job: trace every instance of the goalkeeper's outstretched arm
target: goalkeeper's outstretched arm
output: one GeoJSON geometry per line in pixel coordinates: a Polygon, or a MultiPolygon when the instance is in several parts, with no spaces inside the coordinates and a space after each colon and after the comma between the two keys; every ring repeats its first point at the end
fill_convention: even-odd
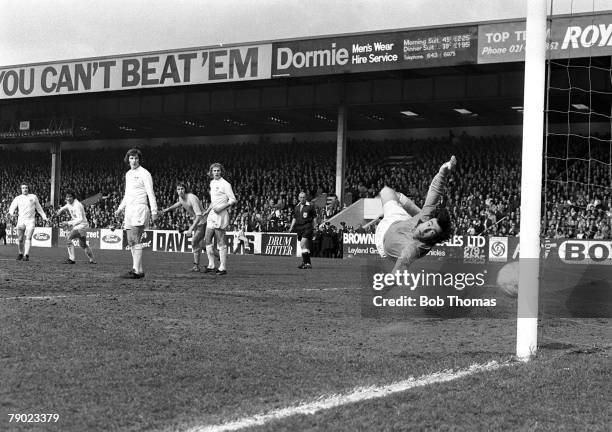
{"type": "Polygon", "coordinates": [[[455,167],[457,163],[456,157],[454,155],[440,167],[439,171],[434,178],[429,188],[423,209],[422,208],[423,214],[429,216],[436,207],[442,194],[448,178],[451,172],[455,167]]]}

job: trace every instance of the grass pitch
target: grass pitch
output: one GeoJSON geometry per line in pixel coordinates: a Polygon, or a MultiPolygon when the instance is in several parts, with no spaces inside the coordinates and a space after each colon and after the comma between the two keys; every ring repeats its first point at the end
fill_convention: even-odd
{"type": "MultiPolygon", "coordinates": [[[[297,259],[259,256],[230,256],[227,277],[190,273],[190,254],[149,253],[145,257],[145,280],[121,280],[117,276],[130,268],[129,252],[97,251],[98,266],[89,266],[77,251],[77,265],[62,265],[64,249],[33,249],[30,262],[14,262],[15,246],[0,247],[0,430],[83,431],[183,431],[193,427],[218,424],[370,385],[381,385],[442,370],[463,368],[492,360],[509,361],[514,351],[515,321],[498,319],[417,319],[398,321],[360,317],[360,260],[315,259],[313,271],[296,270],[297,259]],[[9,423],[9,413],[58,413],[58,423],[9,423]]],[[[606,430],[610,416],[610,320],[560,319],[543,322],[540,354],[535,361],[447,383],[416,389],[384,398],[352,404],[308,416],[296,416],[266,424],[253,430],[576,430],[606,430]]]]}

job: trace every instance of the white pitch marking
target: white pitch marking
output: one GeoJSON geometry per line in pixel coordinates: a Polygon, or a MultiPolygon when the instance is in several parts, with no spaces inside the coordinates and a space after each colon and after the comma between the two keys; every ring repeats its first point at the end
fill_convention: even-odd
{"type": "Polygon", "coordinates": [[[475,364],[465,369],[456,371],[448,370],[434,373],[415,378],[411,378],[384,386],[359,387],[346,394],[324,396],[312,402],[308,402],[303,404],[275,410],[265,413],[258,414],[231,422],[215,425],[200,426],[189,429],[185,432],[218,432],[235,431],[246,428],[263,425],[269,422],[290,417],[296,415],[307,415],[345,405],[384,397],[418,387],[447,382],[485,371],[491,371],[513,364],[508,362],[501,363],[493,361],[483,364],[475,364]]]}
{"type": "Polygon", "coordinates": [[[44,296],[24,296],[4,297],[0,297],[0,301],[5,300],[51,300],[68,298],[72,298],[91,297],[101,296],[101,294],[83,294],[79,295],[66,295],[44,296]]]}
{"type": "MultiPolygon", "coordinates": [[[[68,299],[74,299],[86,297],[99,297],[104,298],[105,295],[109,295],[112,297],[123,297],[127,296],[132,297],[136,295],[143,295],[148,296],[156,293],[146,292],[134,292],[127,294],[122,293],[112,294],[105,294],[101,293],[95,294],[83,294],[61,295],[35,296],[24,296],[0,297],[0,301],[7,300],[45,300],[68,299]]],[[[288,293],[292,293],[310,291],[331,291],[354,290],[358,290],[361,288],[347,287],[342,287],[340,288],[314,288],[292,289],[252,290],[239,290],[217,291],[207,291],[206,294],[221,294],[225,295],[234,294],[261,294],[279,292],[288,293]]],[[[182,295],[185,293],[164,293],[164,295],[182,295]]]]}

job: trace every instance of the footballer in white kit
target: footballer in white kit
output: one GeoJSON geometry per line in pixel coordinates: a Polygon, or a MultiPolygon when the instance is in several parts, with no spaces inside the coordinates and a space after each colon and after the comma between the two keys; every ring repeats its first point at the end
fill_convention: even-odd
{"type": "Polygon", "coordinates": [[[60,223],[69,232],[66,237],[66,244],[68,252],[68,259],[63,263],[68,264],[75,264],[75,254],[73,240],[78,240],[81,247],[89,260],[89,264],[96,264],[93,253],[86,240],[86,231],[89,226],[86,216],[85,210],[82,204],[75,197],[75,193],[69,190],[65,195],[66,204],[55,213],[57,217],[64,211],[69,211],[72,220],[60,223]]]}
{"type": "Polygon", "coordinates": [[[13,218],[13,213],[18,209],[18,216],[16,225],[18,237],[18,253],[17,260],[29,261],[29,254],[31,246],[31,242],[35,227],[35,216],[37,211],[46,223],[48,219],[35,194],[30,194],[28,185],[22,183],[21,188],[21,194],[14,198],[9,208],[8,214],[9,220],[13,218]]]}
{"type": "Polygon", "coordinates": [[[199,198],[191,192],[187,192],[187,188],[185,183],[179,181],[176,188],[178,199],[176,203],[169,207],[162,210],[162,213],[181,207],[194,219],[187,231],[187,235],[191,237],[192,249],[194,261],[192,272],[200,272],[200,256],[203,248],[206,226],[206,212],[204,212],[202,204],[199,198]]]}
{"type": "Polygon", "coordinates": [[[124,158],[124,162],[129,163],[130,169],[125,176],[125,194],[114,216],[118,216],[124,210],[124,227],[128,232],[127,237],[133,261],[133,268],[121,277],[128,279],[139,279],[144,277],[144,272],[142,260],[142,245],[141,241],[149,222],[157,220],[157,204],[153,188],[153,181],[150,172],[141,166],[142,154],[139,149],[129,149],[124,158]]]}
{"type": "Polygon", "coordinates": [[[245,232],[247,229],[246,223],[244,223],[239,225],[238,230],[234,236],[234,253],[242,252],[240,254],[249,253],[250,251],[250,246],[248,238],[246,236],[245,232]]]}
{"type": "Polygon", "coordinates": [[[237,202],[231,186],[222,176],[224,169],[220,163],[213,163],[210,167],[209,174],[212,178],[210,185],[211,204],[207,210],[208,212],[206,232],[205,237],[207,254],[209,262],[207,267],[204,273],[209,273],[215,271],[215,258],[213,241],[216,237],[219,254],[219,266],[215,273],[221,275],[226,275],[227,248],[225,232],[229,223],[229,213],[228,209],[237,202]]]}

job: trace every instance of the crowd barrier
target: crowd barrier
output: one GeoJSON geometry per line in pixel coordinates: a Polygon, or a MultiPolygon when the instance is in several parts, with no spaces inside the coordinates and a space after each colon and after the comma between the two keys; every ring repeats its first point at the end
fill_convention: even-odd
{"type": "MultiPolygon", "coordinates": [[[[519,259],[519,237],[483,236],[454,236],[447,241],[433,247],[424,258],[429,259],[461,261],[465,263],[474,264],[515,261],[519,259]]],[[[547,239],[542,242],[541,254],[544,259],[552,257],[566,264],[595,264],[612,265],[612,240],[547,239]]],[[[273,233],[251,232],[243,233],[249,244],[248,250],[243,241],[239,241],[238,232],[230,231],[226,235],[229,253],[234,254],[239,253],[276,256],[301,256],[301,250],[295,233],[273,233]]],[[[191,253],[191,238],[181,232],[174,230],[145,230],[141,242],[145,249],[162,252],[191,253]]],[[[92,249],[113,250],[123,250],[128,249],[126,230],[96,229],[87,229],[87,241],[92,249]]],[[[374,234],[343,233],[343,258],[366,257],[377,256],[374,234]]],[[[64,247],[67,231],[60,228],[37,227],[32,238],[32,247],[64,247]]],[[[16,245],[17,239],[16,228],[8,228],[7,233],[7,243],[16,245]]]]}
{"type": "MultiPolygon", "coordinates": [[[[247,249],[244,240],[240,241],[238,232],[230,231],[226,233],[229,254],[239,253],[278,256],[300,256],[301,252],[296,233],[271,233],[251,232],[243,233],[249,245],[247,249]]],[[[140,242],[145,249],[162,252],[179,252],[186,253],[191,252],[191,237],[182,232],[174,230],[145,230],[140,242]]],[[[127,241],[127,231],[119,229],[115,230],[107,229],[88,229],[86,232],[88,244],[94,249],[111,250],[122,250],[129,249],[127,241]]],[[[33,235],[32,242],[32,247],[64,247],[68,232],[60,228],[36,227],[33,235]]],[[[7,231],[7,244],[17,244],[17,232],[15,228],[11,228],[7,231]]],[[[73,244],[78,245],[76,239],[73,244]]]]}

